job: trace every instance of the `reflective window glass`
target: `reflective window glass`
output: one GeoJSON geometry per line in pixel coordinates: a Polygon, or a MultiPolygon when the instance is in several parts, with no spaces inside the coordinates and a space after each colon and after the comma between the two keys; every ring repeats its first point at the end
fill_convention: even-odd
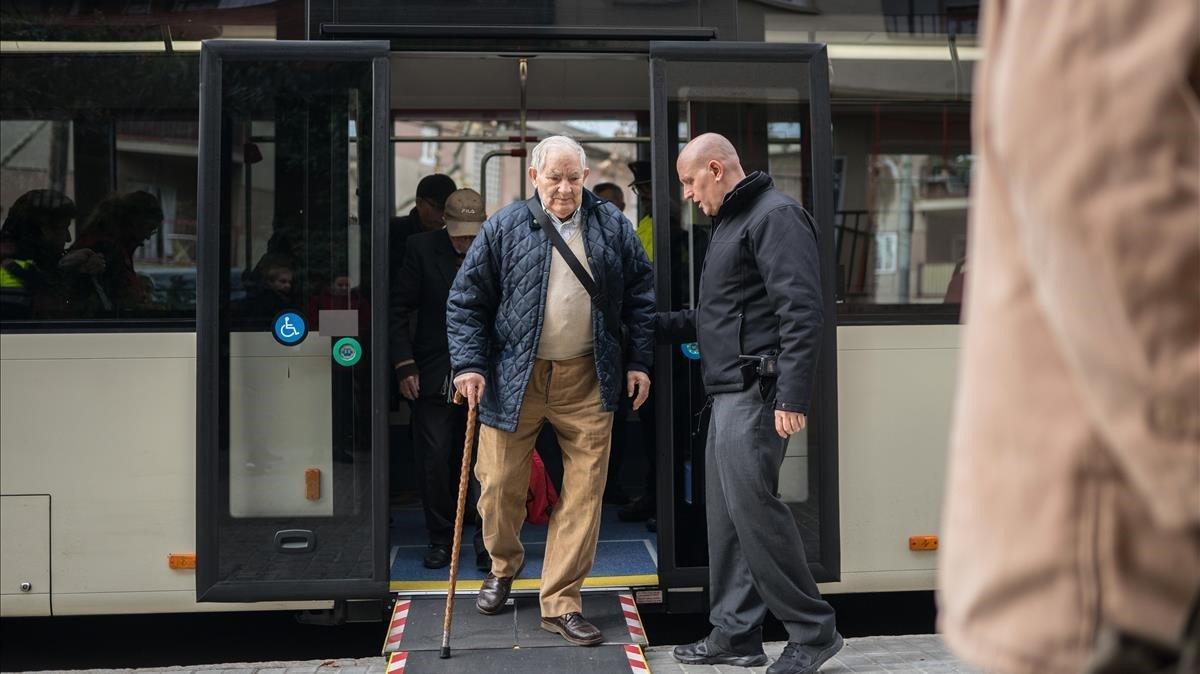
{"type": "MultiPolygon", "coordinates": [[[[707,132],[721,133],[735,145],[745,172],[764,171],[772,177],[777,189],[813,209],[813,181],[811,119],[808,64],[793,62],[755,62],[752,67],[740,62],[686,61],[667,63],[665,71],[668,127],[677,135],[668,141],[671,278],[671,308],[695,307],[700,273],[712,234],[712,220],[685,198],[674,167],[678,150],[690,139],[707,132]]],[[[707,415],[698,362],[686,359],[675,348],[672,387],[675,402],[672,422],[675,439],[675,528],[681,532],[697,532],[705,529],[707,415]]],[[[791,437],[780,471],[778,490],[801,530],[807,558],[814,563],[822,560],[821,513],[821,436],[820,414],[812,413],[808,429],[791,437]]],[[[708,563],[705,536],[683,535],[675,536],[675,563],[678,567],[703,566],[708,563]]],[[[821,395],[818,387],[812,398],[818,406],[821,395]]]]}
{"type": "Polygon", "coordinates": [[[965,258],[971,162],[970,109],[975,65],[982,56],[978,41],[979,0],[924,2],[920,0],[886,0],[880,4],[823,3],[820,12],[798,12],[772,8],[763,14],[761,22],[766,42],[826,43],[830,60],[839,315],[844,322],[956,322],[968,266],[965,258]]]}
{"type": "Polygon", "coordinates": [[[6,328],[46,321],[130,320],[143,322],[193,320],[195,304],[196,236],[197,72],[195,56],[45,54],[0,57],[0,217],[0,285],[3,289],[0,318],[6,328]],[[117,95],[110,84],[120,80],[128,91],[117,95]]]}
{"type": "Polygon", "coordinates": [[[372,572],[371,389],[370,234],[359,215],[370,212],[370,127],[372,116],[372,67],[370,61],[227,60],[221,63],[221,154],[205,159],[221,166],[216,227],[223,247],[219,320],[227,389],[221,393],[227,406],[218,453],[220,463],[219,576],[223,581],[371,578],[372,572]],[[282,531],[284,522],[304,522],[303,533],[282,531]],[[293,548],[279,536],[297,536],[293,548]]]}

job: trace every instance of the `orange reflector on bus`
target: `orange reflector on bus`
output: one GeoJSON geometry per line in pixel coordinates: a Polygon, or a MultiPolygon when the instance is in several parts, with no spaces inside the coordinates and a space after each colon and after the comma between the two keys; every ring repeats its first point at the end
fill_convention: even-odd
{"type": "Polygon", "coordinates": [[[909,549],[913,551],[930,551],[938,549],[938,537],[935,535],[923,535],[919,536],[909,536],[909,549]]]}
{"type": "Polygon", "coordinates": [[[173,553],[168,555],[168,564],[170,569],[196,569],[196,555],[193,553],[173,553]]]}
{"type": "Polygon", "coordinates": [[[320,499],[320,482],[321,472],[319,468],[307,468],[305,471],[305,496],[307,500],[315,501],[320,499]]]}

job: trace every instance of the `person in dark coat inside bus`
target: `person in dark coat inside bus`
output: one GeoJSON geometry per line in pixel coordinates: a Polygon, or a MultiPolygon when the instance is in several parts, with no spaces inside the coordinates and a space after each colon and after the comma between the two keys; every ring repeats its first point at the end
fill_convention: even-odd
{"type": "Polygon", "coordinates": [[[693,139],[679,154],[676,167],[685,197],[713,220],[714,227],[700,282],[698,307],[657,315],[661,336],[699,342],[703,383],[713,405],[706,444],[706,497],[711,585],[710,634],[696,642],[676,647],[672,654],[680,663],[760,666],[768,661],[762,647],[762,624],[768,609],[782,622],[790,638],[780,658],[768,668],[769,674],[806,674],[816,671],[843,646],[832,607],[822,599],[808,567],[798,525],[775,489],[789,437],[805,428],[822,326],[822,298],[816,223],[799,203],[775,189],[771,177],[758,171],[745,175],[736,150],[725,137],[710,132],[693,139]]]}
{"type": "Polygon", "coordinates": [[[105,270],[105,258],[91,249],[76,249],[69,254],[63,249],[71,240],[70,225],[76,214],[76,206],[70,198],[55,190],[35,189],[22,195],[13,203],[0,230],[0,318],[11,320],[67,316],[70,311],[70,290],[73,280],[80,277],[91,279],[105,270]]]}
{"type": "Polygon", "coordinates": [[[447,198],[458,189],[453,179],[446,175],[436,173],[425,176],[418,182],[413,207],[407,215],[392,218],[390,222],[389,241],[389,263],[392,270],[399,269],[403,262],[405,247],[409,238],[420,233],[440,230],[443,226],[444,209],[447,198]]]}
{"type": "MultiPolygon", "coordinates": [[[[482,197],[472,189],[463,189],[453,192],[444,203],[444,227],[410,236],[400,268],[393,271],[389,329],[390,349],[401,395],[412,404],[413,447],[430,545],[422,561],[427,568],[442,568],[449,564],[457,501],[457,487],[466,427],[466,408],[452,404],[450,356],[446,330],[446,307],[451,285],[486,216],[482,197]]],[[[477,523],[474,539],[477,569],[488,571],[492,562],[484,546],[482,526],[477,523]]],[[[469,506],[473,510],[478,499],[478,481],[471,480],[469,506]]]]}

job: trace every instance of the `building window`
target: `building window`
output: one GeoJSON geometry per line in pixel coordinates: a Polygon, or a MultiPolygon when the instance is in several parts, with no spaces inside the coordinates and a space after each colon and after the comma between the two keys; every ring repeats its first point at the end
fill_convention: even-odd
{"type": "MultiPolygon", "coordinates": [[[[425,166],[436,167],[438,163],[438,153],[439,143],[435,140],[430,140],[421,142],[420,163],[425,166]]],[[[436,138],[439,134],[439,128],[431,126],[422,126],[420,134],[424,137],[436,138]]]]}

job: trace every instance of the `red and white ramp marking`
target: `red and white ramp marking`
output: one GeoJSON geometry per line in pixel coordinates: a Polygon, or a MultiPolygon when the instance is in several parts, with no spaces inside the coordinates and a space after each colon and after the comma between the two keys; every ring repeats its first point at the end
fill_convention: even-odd
{"type": "Polygon", "coordinates": [[[411,600],[407,599],[398,599],[395,603],[391,620],[383,649],[383,653],[395,652],[398,648],[403,636],[411,604],[411,600]]]}
{"type": "Polygon", "coordinates": [[[635,674],[650,674],[649,668],[640,646],[635,644],[625,644],[624,648],[631,671],[635,674]]]}
{"type": "Polygon", "coordinates": [[[632,594],[622,593],[618,595],[626,624],[632,641],[636,644],[647,645],[648,641],[636,604],[632,594]]]}
{"type": "Polygon", "coordinates": [[[404,674],[408,652],[397,652],[392,654],[391,654],[388,660],[386,671],[387,674],[404,674]]]}

